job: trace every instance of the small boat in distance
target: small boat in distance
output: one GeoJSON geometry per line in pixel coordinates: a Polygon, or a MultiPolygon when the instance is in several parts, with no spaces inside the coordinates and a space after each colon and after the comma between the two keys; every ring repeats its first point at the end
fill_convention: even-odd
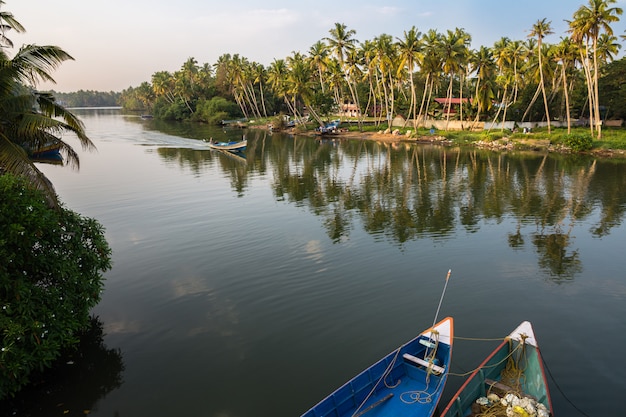
{"type": "Polygon", "coordinates": [[[538,345],[530,322],[524,321],[477,367],[452,398],[440,417],[463,417],[473,415],[506,416],[511,415],[545,417],[552,415],[552,409],[548,386],[538,345]]]}
{"type": "Polygon", "coordinates": [[[247,140],[243,139],[242,141],[238,141],[222,142],[215,141],[211,138],[207,143],[210,148],[218,150],[235,151],[239,152],[245,150],[247,146],[247,140]]]}
{"type": "Polygon", "coordinates": [[[302,417],[358,417],[363,415],[374,417],[400,416],[407,417],[429,417],[433,416],[445,385],[451,361],[453,334],[453,318],[447,317],[415,338],[384,357],[353,378],[302,415],[302,417]]]}

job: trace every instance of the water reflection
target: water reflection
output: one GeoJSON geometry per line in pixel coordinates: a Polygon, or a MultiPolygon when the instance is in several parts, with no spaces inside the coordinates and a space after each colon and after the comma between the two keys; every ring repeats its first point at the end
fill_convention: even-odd
{"type": "Polygon", "coordinates": [[[24,389],[13,398],[7,400],[1,405],[8,415],[24,416],[35,415],[50,415],[83,416],[90,413],[97,403],[109,393],[119,388],[123,383],[122,375],[124,368],[121,351],[114,349],[109,349],[104,343],[103,325],[98,318],[93,317],[91,323],[91,328],[81,335],[79,344],[76,350],[65,354],[63,359],[51,368],[40,374],[31,376],[32,384],[24,389]]]}
{"type": "Polygon", "coordinates": [[[418,239],[451,239],[460,232],[477,233],[488,222],[511,224],[506,236],[511,249],[517,250],[531,244],[536,252],[538,265],[557,281],[572,279],[583,268],[579,250],[572,248],[574,239],[571,233],[575,225],[586,225],[593,236],[605,236],[622,223],[626,197],[621,191],[626,184],[622,161],[599,161],[592,158],[519,152],[501,153],[474,149],[354,140],[324,141],[249,130],[247,136],[249,145],[245,162],[214,152],[201,152],[189,149],[159,149],[159,156],[200,173],[203,164],[216,162],[231,180],[232,187],[240,196],[246,193],[249,177],[270,173],[272,190],[276,200],[289,202],[304,207],[321,217],[329,239],[336,243],[347,240],[356,227],[360,227],[376,239],[384,239],[402,248],[406,242],[418,239]]]}

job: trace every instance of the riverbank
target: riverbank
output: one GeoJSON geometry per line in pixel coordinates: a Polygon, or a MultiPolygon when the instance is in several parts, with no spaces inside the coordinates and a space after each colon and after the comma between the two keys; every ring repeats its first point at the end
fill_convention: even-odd
{"type": "MultiPolygon", "coordinates": [[[[587,154],[604,158],[626,158],[626,150],[622,149],[592,148],[588,151],[577,152],[565,146],[551,143],[550,139],[546,138],[546,134],[526,133],[523,138],[518,137],[506,136],[492,140],[482,140],[480,134],[475,132],[467,132],[473,139],[463,140],[462,144],[466,146],[473,146],[483,149],[502,151],[522,150],[540,152],[555,152],[567,154],[587,154]]],[[[405,133],[395,130],[391,132],[387,130],[361,132],[354,130],[342,129],[338,132],[321,136],[313,130],[301,131],[295,131],[291,133],[305,136],[357,140],[368,140],[380,142],[398,143],[402,142],[411,143],[431,143],[449,146],[459,143],[448,135],[440,134],[414,134],[410,129],[405,133]]],[[[266,129],[266,126],[257,125],[253,128],[266,129]]]]}

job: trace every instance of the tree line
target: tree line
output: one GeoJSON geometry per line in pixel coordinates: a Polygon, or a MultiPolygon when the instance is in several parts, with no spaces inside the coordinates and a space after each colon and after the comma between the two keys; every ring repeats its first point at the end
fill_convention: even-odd
{"type": "Polygon", "coordinates": [[[72,108],[81,107],[115,107],[120,105],[121,93],[112,91],[106,92],[91,90],[82,90],[82,89],[75,92],[56,92],[53,90],[47,91],[56,98],[56,100],[64,106],[72,108]]]}
{"type": "Polygon", "coordinates": [[[612,6],[615,0],[590,0],[573,12],[567,31],[557,43],[546,42],[545,38],[553,33],[551,22],[546,19],[536,20],[524,41],[502,37],[490,47],[470,48],[472,36],[461,28],[441,32],[433,28],[422,33],[414,26],[396,38],[386,34],[361,42],[356,39],[356,32],[342,23],[335,23],[327,36],[313,44],[306,53],[294,52],[286,58],[274,59],[267,67],[237,54],[224,54],[212,65],[206,63],[201,65],[191,56],[176,72],[160,71],[153,74],[150,81],[122,91],[121,104],[128,109],[149,109],[156,117],[179,120],[188,119],[212,123],[228,117],[262,118],[285,112],[300,121],[305,112],[319,123],[330,114],[339,112],[348,105],[357,109],[356,118],[359,123],[369,116],[385,121],[399,114],[411,120],[415,128],[428,117],[441,117],[472,121],[486,120],[546,121],[548,125],[555,119],[566,121],[569,127],[573,118],[587,118],[592,136],[600,138],[603,118],[623,115],[620,109],[613,107],[608,110],[600,94],[601,78],[621,47],[611,27],[623,12],[621,8],[612,6]],[[437,112],[435,98],[439,98],[444,107],[437,112]],[[458,103],[455,113],[449,110],[458,103]]]}

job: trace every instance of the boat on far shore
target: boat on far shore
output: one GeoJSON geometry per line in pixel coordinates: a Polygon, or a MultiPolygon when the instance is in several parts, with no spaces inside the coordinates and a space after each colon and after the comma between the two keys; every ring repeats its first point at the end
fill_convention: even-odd
{"type": "Polygon", "coordinates": [[[319,135],[324,135],[337,133],[338,128],[341,122],[339,118],[328,123],[323,126],[321,126],[316,129],[315,133],[319,135]]]}

